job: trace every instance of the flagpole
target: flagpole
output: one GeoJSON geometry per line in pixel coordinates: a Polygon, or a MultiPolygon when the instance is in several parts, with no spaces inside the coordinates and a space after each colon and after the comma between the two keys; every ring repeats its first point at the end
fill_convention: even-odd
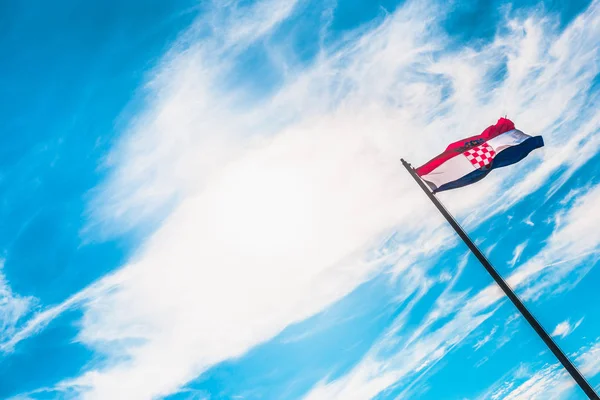
{"type": "Polygon", "coordinates": [[[539,323],[505,281],[498,273],[489,261],[469,237],[458,223],[421,179],[411,165],[403,159],[401,159],[403,165],[440,212],[468,247],[484,267],[494,280],[544,342],[580,387],[591,400],[600,400],[598,395],[584,377],[539,323]]]}

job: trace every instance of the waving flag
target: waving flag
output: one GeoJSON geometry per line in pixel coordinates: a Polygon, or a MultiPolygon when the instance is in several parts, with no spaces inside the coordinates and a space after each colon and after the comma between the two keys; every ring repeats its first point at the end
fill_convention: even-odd
{"type": "Polygon", "coordinates": [[[513,164],[525,158],[531,151],[544,145],[542,137],[538,136],[532,137],[516,129],[513,122],[505,118],[500,118],[496,124],[489,127],[479,135],[467,138],[456,142],[449,145],[444,152],[420,167],[416,169],[417,174],[429,185],[434,192],[439,192],[464,186],[474,183],[482,179],[493,169],[513,164]]]}
{"type": "Polygon", "coordinates": [[[513,122],[502,117],[496,125],[490,126],[481,134],[450,144],[444,152],[415,170],[406,160],[401,159],[403,165],[411,176],[490,275],[495,282],[560,362],[566,370],[590,399],[600,400],[594,389],[536,319],[456,220],[442,204],[434,193],[467,185],[483,178],[493,169],[516,163],[524,158],[533,150],[544,145],[542,136],[532,137],[514,128],[513,122]],[[428,189],[426,182],[433,191],[428,189]]]}

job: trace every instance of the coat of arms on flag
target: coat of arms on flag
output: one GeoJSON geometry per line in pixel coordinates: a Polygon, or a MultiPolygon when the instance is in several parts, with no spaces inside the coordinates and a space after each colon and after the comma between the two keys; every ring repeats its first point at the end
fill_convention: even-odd
{"type": "Polygon", "coordinates": [[[417,174],[426,182],[435,193],[468,185],[476,182],[485,177],[491,170],[513,164],[525,158],[531,151],[544,145],[542,137],[538,136],[532,137],[516,129],[513,122],[505,118],[500,118],[496,124],[489,127],[479,135],[467,138],[456,142],[449,145],[444,152],[420,167],[416,169],[417,174]]]}

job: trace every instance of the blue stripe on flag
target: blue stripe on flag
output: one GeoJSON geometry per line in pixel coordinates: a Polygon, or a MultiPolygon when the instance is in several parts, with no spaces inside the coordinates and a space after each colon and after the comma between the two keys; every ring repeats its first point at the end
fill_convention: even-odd
{"type": "Polygon", "coordinates": [[[476,182],[482,179],[492,170],[514,164],[520,161],[528,155],[533,150],[544,146],[543,138],[540,136],[536,136],[528,139],[518,145],[507,148],[497,154],[488,168],[475,170],[459,179],[445,184],[434,190],[434,193],[462,187],[476,182]]]}

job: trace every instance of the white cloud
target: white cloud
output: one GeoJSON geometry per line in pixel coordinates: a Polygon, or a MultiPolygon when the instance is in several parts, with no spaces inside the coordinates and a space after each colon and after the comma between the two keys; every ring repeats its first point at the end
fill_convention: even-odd
{"type": "Polygon", "coordinates": [[[563,338],[564,338],[569,335],[582,323],[583,319],[583,318],[575,322],[572,326],[569,320],[566,320],[558,324],[555,328],[551,334],[553,336],[559,336],[563,338]]]}
{"type": "Polygon", "coordinates": [[[447,271],[442,271],[439,276],[438,279],[440,283],[444,283],[449,281],[452,279],[452,275],[447,271]]]}
{"type": "MultiPolygon", "coordinates": [[[[484,399],[491,398],[495,400],[525,400],[546,399],[550,398],[559,400],[573,398],[573,390],[580,390],[575,388],[575,383],[559,363],[544,366],[534,373],[522,365],[515,369],[511,377],[504,377],[479,398],[484,399]]],[[[600,341],[596,341],[588,346],[582,347],[575,356],[574,361],[580,371],[589,379],[600,373],[600,356],[600,341]]]]}
{"type": "Polygon", "coordinates": [[[498,243],[494,243],[488,247],[483,251],[486,256],[489,257],[493,250],[496,248],[497,244],[498,243]]]}
{"type": "Polygon", "coordinates": [[[572,200],[576,198],[581,194],[588,191],[590,189],[589,185],[584,187],[576,188],[575,189],[571,189],[563,199],[561,199],[560,204],[564,206],[565,205],[566,205],[572,200]]]}
{"type": "Polygon", "coordinates": [[[477,341],[473,347],[476,351],[478,350],[486,344],[491,341],[491,340],[498,329],[498,327],[494,326],[488,335],[485,336],[477,341]]]}
{"type": "Polygon", "coordinates": [[[519,319],[522,315],[518,313],[515,313],[508,317],[505,322],[501,336],[497,339],[495,349],[498,350],[509,342],[519,330],[519,319]]]}
{"type": "Polygon", "coordinates": [[[600,248],[600,234],[596,226],[600,221],[600,212],[596,212],[596,205],[600,200],[600,184],[581,194],[568,211],[561,210],[555,220],[559,221],[555,230],[548,240],[546,246],[534,257],[517,269],[507,280],[513,287],[519,285],[525,288],[522,296],[526,299],[535,299],[545,292],[566,290],[581,279],[595,263],[593,262],[581,263],[582,258],[596,259],[600,248]],[[575,270],[579,271],[575,277],[575,282],[566,278],[575,270]],[[534,276],[538,277],[533,281],[534,276]]]}
{"type": "Polygon", "coordinates": [[[394,384],[404,388],[399,398],[410,398],[412,390],[417,387],[430,370],[449,352],[458,345],[495,312],[495,308],[490,307],[501,297],[495,287],[489,287],[470,298],[466,298],[466,293],[453,293],[449,288],[438,300],[435,307],[425,317],[420,327],[405,339],[409,332],[403,332],[404,321],[401,317],[382,335],[382,339],[374,346],[360,363],[347,375],[332,382],[323,381],[316,385],[305,398],[309,400],[354,398],[361,399],[372,398],[394,384]],[[432,329],[433,323],[449,316],[453,317],[436,329],[432,329]]]}
{"type": "MultiPolygon", "coordinates": [[[[549,79],[587,85],[597,72],[597,65],[592,67],[588,62],[597,55],[597,26],[592,27],[587,23],[598,19],[596,1],[589,10],[559,37],[544,29],[549,29],[549,22],[529,20],[522,26],[519,21],[512,21],[513,36],[501,37],[489,48],[479,53],[467,50],[460,61],[439,61],[449,66],[446,70],[464,71],[463,87],[477,87],[476,81],[482,75],[463,65],[479,65],[476,61],[483,53],[491,60],[498,47],[506,46],[510,56],[509,77],[506,84],[497,89],[502,95],[492,99],[491,104],[497,107],[499,103],[510,109],[508,113],[526,131],[533,134],[543,134],[547,147],[540,153],[544,161],[538,168],[530,168],[531,160],[521,164],[520,182],[514,184],[487,207],[482,207],[482,193],[493,193],[502,180],[510,179],[510,171],[502,170],[478,184],[461,190],[443,194],[459,213],[469,210],[471,215],[466,219],[467,224],[475,224],[499,211],[504,210],[527,194],[540,187],[555,170],[566,165],[575,168],[591,157],[598,147],[593,136],[599,125],[594,115],[581,130],[568,135],[553,125],[559,115],[577,118],[572,112],[580,107],[565,108],[564,98],[577,102],[581,97],[571,90],[557,92],[557,86],[548,85],[549,79]],[[577,48],[578,54],[574,54],[575,47],[567,47],[565,42],[581,37],[586,45],[577,48]],[[585,155],[578,157],[577,145],[587,142],[585,155]],[[577,74],[572,74],[571,57],[578,59],[577,74]],[[551,118],[546,111],[558,107],[551,118]],[[579,67],[592,68],[582,75],[579,67]],[[532,76],[534,71],[544,71],[536,77],[532,76]],[[480,211],[472,213],[475,203],[480,211]]],[[[403,347],[390,357],[376,349],[395,339],[384,338],[352,372],[337,381],[319,383],[306,398],[311,399],[343,399],[355,395],[359,398],[371,398],[392,385],[407,385],[402,395],[410,396],[410,390],[420,378],[413,373],[433,365],[450,349],[470,334],[493,311],[489,308],[501,298],[499,290],[491,285],[470,299],[463,299],[453,319],[435,332],[428,332],[423,328],[429,321],[419,327],[413,336],[417,338],[413,346],[425,350],[415,354],[412,348],[403,347]]],[[[518,269],[510,278],[514,286],[524,285],[534,275],[527,265],[518,269]]],[[[572,243],[588,233],[587,228],[581,231],[574,227],[567,242],[572,243]]],[[[599,243],[594,232],[585,240],[589,245],[599,243]]],[[[576,209],[570,221],[573,225],[584,224],[576,216],[576,209]]],[[[582,246],[571,246],[572,253],[581,256],[582,246]]],[[[473,96],[461,95],[457,101],[471,101],[473,96]]],[[[552,278],[553,286],[558,283],[562,274],[555,274],[552,278]]],[[[589,199],[589,204],[580,207],[589,209],[595,200],[589,199]]],[[[460,107],[467,112],[472,108],[460,107]]],[[[536,387],[542,384],[540,379],[536,387]]]]}
{"type": "Polygon", "coordinates": [[[527,245],[528,241],[526,241],[516,246],[513,252],[513,257],[508,263],[510,267],[514,267],[517,262],[520,258],[524,250],[527,245]]]}
{"type": "MultiPolygon", "coordinates": [[[[221,11],[225,13],[224,18],[229,24],[226,35],[226,42],[236,46],[254,42],[259,38],[267,34],[280,23],[290,17],[298,2],[297,0],[286,1],[274,0],[264,0],[250,6],[240,7],[234,1],[233,8],[231,3],[225,5],[221,11]]],[[[218,30],[223,28],[219,26],[222,22],[223,18],[217,18],[215,23],[218,30]]]]}
{"type": "Polygon", "coordinates": [[[9,352],[13,350],[18,343],[38,333],[46,327],[52,320],[68,310],[79,306],[101,294],[108,293],[116,287],[117,282],[114,281],[113,276],[109,276],[74,294],[63,302],[59,304],[37,312],[30,317],[25,323],[16,328],[15,325],[21,315],[23,315],[28,309],[31,299],[23,299],[17,298],[7,299],[4,304],[8,307],[11,307],[12,312],[2,315],[2,322],[5,327],[11,327],[10,332],[6,331],[4,335],[0,335],[0,352],[9,352]],[[9,325],[10,321],[14,324],[9,325]]]}
{"type": "MultiPolygon", "coordinates": [[[[119,290],[87,302],[80,339],[86,345],[131,358],[102,370],[92,370],[70,384],[81,387],[88,398],[105,398],[124,394],[133,399],[168,394],[217,361],[243,354],[247,349],[279,333],[286,325],[306,318],[349,292],[378,268],[380,263],[363,261],[370,243],[402,221],[414,227],[423,223],[436,227],[440,222],[430,217],[416,205],[424,200],[416,190],[410,197],[402,196],[411,179],[399,166],[399,152],[407,136],[394,136],[394,123],[382,110],[372,110],[366,115],[352,107],[321,115],[313,115],[280,130],[276,136],[253,138],[253,130],[271,130],[266,122],[302,100],[293,81],[264,109],[230,112],[231,104],[220,104],[201,82],[206,78],[186,67],[204,57],[201,48],[197,53],[184,54],[173,63],[183,66],[175,83],[169,79],[167,93],[132,132],[114,157],[124,160],[123,175],[116,175],[104,196],[104,217],[123,218],[133,211],[143,215],[153,210],[174,193],[183,198],[161,228],[149,239],[138,256],[114,277],[121,283],[119,290]],[[144,191],[129,192],[131,178],[145,182],[144,191]],[[214,163],[207,167],[203,158],[209,152],[214,163]],[[109,201],[115,193],[117,202],[109,201]]],[[[412,43],[408,40],[395,50],[390,42],[384,45],[391,54],[399,54],[412,43]]],[[[325,78],[317,71],[308,73],[312,85],[325,78]]],[[[401,25],[397,28],[414,36],[413,26],[401,25]]]]}
{"type": "Polygon", "coordinates": [[[0,258],[0,351],[3,351],[3,343],[9,340],[15,335],[18,330],[18,324],[31,308],[34,304],[35,299],[28,297],[22,297],[15,294],[11,289],[5,277],[2,273],[2,269],[4,261],[0,258]]]}
{"type": "MultiPolygon", "coordinates": [[[[457,267],[454,277],[416,328],[405,326],[405,315],[401,315],[381,336],[381,340],[377,342],[358,365],[347,375],[330,383],[324,380],[315,386],[306,396],[306,400],[360,398],[372,398],[392,385],[403,388],[400,398],[410,398],[414,390],[443,357],[464,341],[473,331],[494,314],[498,307],[497,303],[502,297],[500,290],[494,286],[489,286],[469,298],[468,292],[454,292],[454,286],[466,266],[469,254],[467,252],[457,267]]],[[[496,331],[490,333],[490,339],[496,331]]]]}
{"type": "MultiPolygon", "coordinates": [[[[410,391],[424,375],[417,372],[425,372],[432,367],[453,347],[460,343],[495,311],[496,304],[503,298],[499,289],[494,286],[489,286],[470,298],[452,291],[450,286],[439,298],[434,309],[413,332],[408,343],[404,344],[390,356],[388,346],[398,340],[388,333],[383,335],[382,341],[375,346],[358,366],[346,376],[333,382],[321,382],[308,394],[307,399],[342,399],[358,392],[358,398],[371,398],[393,384],[406,385],[403,394],[410,398],[410,391]],[[435,331],[427,331],[433,322],[447,315],[454,315],[451,320],[435,331]]],[[[581,196],[564,216],[562,225],[553,234],[548,242],[548,248],[541,252],[542,256],[552,254],[552,260],[559,260],[563,257],[589,255],[590,250],[600,243],[591,231],[596,221],[589,215],[590,206],[597,203],[600,190],[599,185],[581,196]],[[585,237],[582,247],[579,240],[585,237]]],[[[535,398],[545,392],[562,394],[573,385],[563,377],[557,380],[556,376],[561,376],[559,366],[551,366],[543,370],[517,388],[513,388],[514,382],[489,396],[493,398],[535,398]]],[[[565,271],[563,266],[559,269],[551,270],[544,280],[530,280],[535,273],[528,262],[515,271],[508,280],[517,288],[533,285],[537,290],[557,288],[574,266],[565,271]]],[[[579,320],[572,325],[568,321],[559,325],[552,334],[565,336],[573,332],[583,320],[579,320]]],[[[582,353],[578,360],[586,360],[594,374],[600,369],[587,353],[582,353]]],[[[478,349],[490,341],[497,331],[495,326],[490,333],[476,343],[474,347],[478,349]]],[[[513,328],[502,341],[502,346],[515,332],[513,328]]],[[[542,265],[546,268],[552,268],[553,264],[541,264],[536,261],[535,265],[542,265]]],[[[514,314],[507,321],[507,326],[515,320],[514,314]]],[[[390,330],[396,332],[399,328],[395,327],[390,330]]],[[[590,351],[595,354],[595,347],[590,351]]]]}
{"type": "MultiPolygon", "coordinates": [[[[326,49],[308,69],[280,59],[276,48],[269,48],[275,67],[283,71],[284,81],[272,96],[254,98],[242,88],[228,89],[220,82],[236,70],[235,57],[254,40],[265,38],[286,18],[293,14],[296,3],[266,0],[249,7],[220,8],[196,22],[167,55],[147,88],[148,104],[107,160],[112,175],[97,191],[88,236],[100,228],[106,236],[160,221],[160,225],[131,261],[109,279],[118,289],[84,292],[82,328],[78,340],[109,357],[109,363],[65,384],[79,389],[89,398],[147,398],[169,394],[216,362],[239,355],[293,323],[322,310],[392,261],[399,279],[408,279],[407,293],[418,293],[390,330],[389,337],[402,328],[406,315],[431,284],[425,276],[410,276],[406,268],[423,255],[434,256],[456,239],[398,163],[401,155],[417,164],[443,149],[443,144],[480,131],[506,111],[526,133],[543,133],[548,147],[524,161],[518,173],[513,169],[498,170],[476,185],[443,195],[454,211],[477,223],[539,187],[555,169],[583,162],[576,144],[587,141],[590,153],[595,145],[591,137],[599,122],[591,118],[583,128],[566,136],[556,121],[572,121],[597,68],[598,16],[589,11],[560,35],[551,21],[536,18],[509,21],[508,32],[480,50],[445,51],[447,39],[434,22],[444,11],[423,2],[409,2],[380,23],[334,49],[326,49]],[[391,255],[374,252],[381,238],[399,228],[414,246],[399,243],[391,255]],[[508,78],[502,82],[488,82],[485,74],[502,65],[508,55],[508,78]],[[211,35],[198,38],[204,26],[211,27],[211,35]],[[446,81],[453,91],[449,98],[443,97],[446,81]],[[577,38],[579,47],[565,45],[577,38]]],[[[342,399],[346,393],[373,395],[406,376],[421,376],[490,316],[501,297],[497,288],[489,287],[472,296],[451,291],[463,264],[422,325],[391,358],[381,356],[394,341],[381,341],[350,375],[331,383],[321,383],[310,396],[342,399]],[[431,331],[432,323],[449,314],[455,317],[438,329],[431,331]]],[[[68,302],[39,317],[45,321],[73,304],[68,302]]]]}

